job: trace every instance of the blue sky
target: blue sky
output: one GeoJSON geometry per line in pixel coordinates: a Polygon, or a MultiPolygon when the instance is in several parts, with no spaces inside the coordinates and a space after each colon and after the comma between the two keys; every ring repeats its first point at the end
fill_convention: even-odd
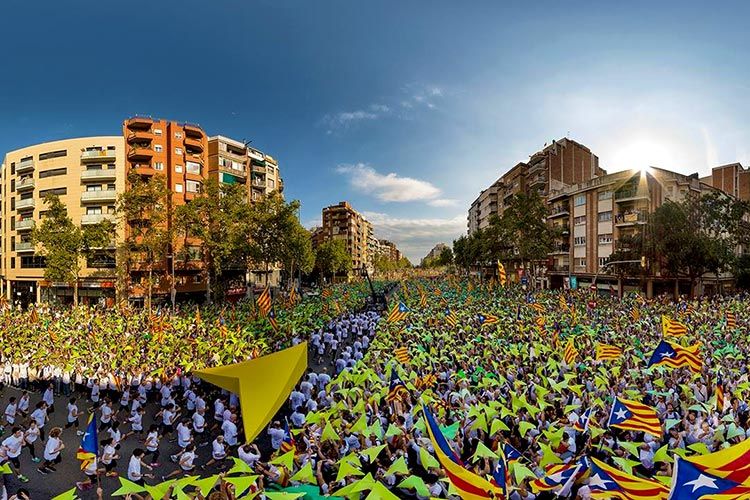
{"type": "Polygon", "coordinates": [[[2,4],[3,29],[0,33],[0,152],[47,140],[85,135],[119,133],[121,120],[136,113],[200,123],[208,132],[246,140],[280,160],[288,199],[301,199],[303,223],[319,221],[321,207],[346,199],[373,220],[378,235],[395,240],[414,261],[440,241],[449,242],[465,230],[467,207],[482,188],[553,139],[568,136],[592,148],[608,171],[650,165],[704,175],[716,164],[740,161],[750,165],[750,66],[748,62],[750,3],[726,2],[707,7],[689,2],[535,2],[533,7],[511,2],[387,1],[168,0],[119,2],[78,0],[66,2],[8,0],[2,4]]]}

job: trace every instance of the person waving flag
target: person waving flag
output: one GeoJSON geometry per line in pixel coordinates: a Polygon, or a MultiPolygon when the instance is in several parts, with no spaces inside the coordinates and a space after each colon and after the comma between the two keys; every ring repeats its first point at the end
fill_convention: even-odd
{"type": "Polygon", "coordinates": [[[670,492],[669,487],[655,480],[643,479],[616,469],[592,457],[590,470],[589,485],[591,492],[591,497],[597,499],[647,500],[666,500],[670,492]]]}
{"type": "Polygon", "coordinates": [[[457,324],[458,318],[454,311],[453,312],[450,308],[446,308],[445,313],[445,320],[448,325],[455,328],[457,324]]]}
{"type": "Polygon", "coordinates": [[[262,292],[256,299],[256,304],[263,317],[267,316],[271,310],[272,298],[271,300],[270,290],[268,286],[262,292]]]}
{"type": "Polygon", "coordinates": [[[478,315],[478,319],[480,323],[480,326],[495,324],[499,321],[499,319],[496,315],[486,314],[481,313],[478,315]]]}
{"type": "Polygon", "coordinates": [[[563,355],[564,362],[568,365],[572,364],[578,356],[579,352],[575,347],[573,342],[573,338],[570,338],[564,350],[563,355]]]}
{"type": "Polygon", "coordinates": [[[663,336],[670,336],[679,337],[685,335],[687,332],[687,327],[682,323],[678,321],[671,319],[664,315],[662,315],[662,328],[663,336]]]}

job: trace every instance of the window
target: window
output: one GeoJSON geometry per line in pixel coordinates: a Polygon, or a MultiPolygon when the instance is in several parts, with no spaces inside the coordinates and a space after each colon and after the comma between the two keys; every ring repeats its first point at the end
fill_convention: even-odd
{"type": "Polygon", "coordinates": [[[181,165],[175,165],[175,172],[178,173],[183,173],[183,166],[181,165]]]}
{"type": "Polygon", "coordinates": [[[153,166],[154,170],[157,170],[162,171],[164,168],[163,162],[154,162],[153,166]]]}
{"type": "Polygon", "coordinates": [[[188,161],[185,165],[187,173],[192,174],[200,175],[201,173],[201,166],[199,163],[188,161]]]}
{"type": "MultiPolygon", "coordinates": [[[[11,179],[11,184],[10,188],[11,192],[14,192],[16,190],[15,187],[15,179],[11,179]]],[[[25,179],[22,178],[18,180],[21,182],[25,179]]]]}
{"type": "Polygon", "coordinates": [[[607,257],[599,257],[598,259],[598,263],[599,267],[603,267],[609,260],[609,258],[607,257]]]}
{"type": "Polygon", "coordinates": [[[586,195],[579,195],[575,197],[574,201],[574,205],[577,206],[581,206],[586,204],[586,195]]]}
{"type": "Polygon", "coordinates": [[[107,214],[114,215],[116,210],[116,207],[112,205],[108,205],[110,206],[107,206],[107,214]]]}
{"type": "Polygon", "coordinates": [[[576,258],[575,261],[575,265],[578,267],[586,267],[586,259],[584,258],[576,258]]]}
{"type": "Polygon", "coordinates": [[[612,211],[607,211],[603,212],[598,213],[598,221],[601,222],[607,222],[612,220],[612,211]]]}
{"type": "Polygon", "coordinates": [[[201,254],[201,247],[196,245],[192,245],[186,247],[187,259],[190,261],[200,261],[202,257],[201,254]]]}
{"type": "Polygon", "coordinates": [[[199,193],[200,191],[201,185],[199,182],[187,180],[186,185],[187,192],[195,193],[199,193]]]}
{"type": "Polygon", "coordinates": [[[102,214],[102,207],[98,206],[100,207],[87,207],[86,211],[86,215],[97,215],[102,214]]]}
{"type": "Polygon", "coordinates": [[[586,221],[586,216],[579,216],[574,218],[574,225],[585,225],[586,221]]]}
{"type": "Polygon", "coordinates": [[[102,190],[102,186],[97,184],[91,184],[86,186],[86,191],[90,192],[95,191],[100,191],[102,190]]]}
{"type": "Polygon", "coordinates": [[[39,177],[40,179],[57,176],[66,175],[67,173],[67,168],[63,167],[64,168],[60,168],[45,170],[39,172],[39,177]]]}
{"type": "Polygon", "coordinates": [[[182,148],[176,147],[175,150],[175,154],[180,155],[184,154],[182,148]]]}
{"type": "Polygon", "coordinates": [[[612,191],[600,191],[598,194],[598,200],[602,201],[603,200],[607,200],[612,198],[612,191]]]}
{"type": "Polygon", "coordinates": [[[11,162],[11,174],[15,174],[15,162],[11,162]]]}
{"type": "Polygon", "coordinates": [[[101,251],[102,252],[97,252],[89,258],[87,260],[87,268],[116,268],[116,263],[115,256],[113,252],[101,251]]]}
{"type": "Polygon", "coordinates": [[[163,151],[163,147],[159,144],[155,144],[154,147],[154,151],[157,152],[161,152],[163,151]]]}
{"type": "Polygon", "coordinates": [[[181,183],[177,183],[176,185],[175,183],[175,192],[182,193],[183,191],[183,186],[181,183]]]}
{"type": "Polygon", "coordinates": [[[599,244],[602,245],[607,244],[611,244],[612,242],[613,235],[610,233],[606,234],[603,234],[599,235],[598,240],[599,244]]]}
{"type": "Polygon", "coordinates": [[[584,246],[586,243],[586,237],[575,237],[574,240],[574,245],[577,246],[584,246]]]}
{"type": "Polygon", "coordinates": [[[155,128],[153,131],[155,135],[157,135],[161,136],[162,134],[162,130],[158,128],[155,128]]]}
{"type": "Polygon", "coordinates": [[[10,206],[11,204],[11,210],[15,210],[15,197],[11,197],[11,201],[10,206]]]}
{"type": "Polygon", "coordinates": [[[14,269],[16,268],[15,261],[16,263],[16,261],[15,257],[11,257],[10,260],[10,267],[14,269]]]}
{"type": "Polygon", "coordinates": [[[21,268],[27,269],[30,268],[42,268],[46,267],[46,258],[43,256],[39,256],[33,255],[35,256],[22,256],[20,264],[21,264],[21,268]]]}
{"type": "Polygon", "coordinates": [[[67,156],[67,150],[57,150],[59,151],[54,151],[40,154],[39,156],[39,160],[46,160],[48,159],[67,156]]]}
{"type": "Polygon", "coordinates": [[[117,188],[116,187],[114,183],[108,183],[107,186],[107,190],[112,191],[113,191],[117,188]]]}
{"type": "Polygon", "coordinates": [[[272,179],[271,178],[268,182],[268,187],[272,189],[276,188],[275,187],[275,181],[272,179]]]}
{"type": "Polygon", "coordinates": [[[183,137],[183,136],[182,132],[174,132],[176,133],[174,135],[176,139],[182,139],[183,137]]]}
{"type": "MultiPolygon", "coordinates": [[[[48,195],[55,195],[59,196],[66,195],[67,193],[67,189],[66,187],[62,187],[60,188],[56,188],[39,191],[39,197],[43,199],[45,197],[48,195]]],[[[23,199],[23,194],[22,197],[23,199]]]]}

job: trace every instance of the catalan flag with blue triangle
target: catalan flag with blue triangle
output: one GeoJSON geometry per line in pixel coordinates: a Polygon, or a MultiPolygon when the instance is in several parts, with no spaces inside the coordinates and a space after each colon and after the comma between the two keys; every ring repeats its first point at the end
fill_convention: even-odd
{"type": "Polygon", "coordinates": [[[733,499],[748,498],[750,494],[750,485],[744,485],[728,478],[715,475],[700,468],[688,460],[675,455],[675,461],[670,500],[691,500],[704,498],[721,499],[733,499]]]}
{"type": "Polygon", "coordinates": [[[592,457],[589,481],[588,485],[591,491],[591,498],[598,499],[644,500],[667,500],[670,491],[667,486],[655,480],[643,479],[616,469],[592,457]]]}
{"type": "Polygon", "coordinates": [[[685,347],[678,344],[669,342],[662,340],[655,350],[650,359],[647,366],[667,366],[673,368],[687,367],[694,373],[700,373],[702,369],[703,363],[699,352],[701,345],[700,343],[685,347]]]}
{"type": "Polygon", "coordinates": [[[607,426],[627,430],[639,431],[647,433],[659,438],[663,435],[662,426],[655,409],[640,402],[628,400],[616,397],[612,406],[607,426]]]}
{"type": "Polygon", "coordinates": [[[98,455],[98,439],[97,432],[96,417],[93,412],[89,417],[87,426],[76,454],[77,459],[81,460],[81,470],[86,469],[91,462],[95,460],[98,455]]]}
{"type": "Polygon", "coordinates": [[[392,323],[404,320],[408,315],[410,311],[408,307],[401,301],[393,306],[387,318],[387,323],[392,323]]]}

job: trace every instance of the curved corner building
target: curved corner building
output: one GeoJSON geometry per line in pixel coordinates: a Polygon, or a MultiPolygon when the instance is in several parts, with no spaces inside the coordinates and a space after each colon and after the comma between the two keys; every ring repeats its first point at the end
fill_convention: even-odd
{"type": "MultiPolygon", "coordinates": [[[[1,262],[2,278],[0,285],[2,293],[9,301],[18,301],[24,305],[44,298],[68,302],[72,301],[73,283],[48,282],[44,278],[45,258],[31,242],[31,230],[45,213],[44,197],[50,194],[57,194],[65,205],[73,222],[80,225],[93,224],[109,217],[115,223],[114,213],[117,195],[125,189],[125,156],[123,136],[96,136],[53,141],[21,148],[6,154],[1,171],[2,203],[0,207],[0,219],[2,226],[1,262]]],[[[79,296],[82,303],[113,303],[115,298],[115,246],[98,251],[94,258],[81,263],[82,270],[79,285],[79,296]]]]}

